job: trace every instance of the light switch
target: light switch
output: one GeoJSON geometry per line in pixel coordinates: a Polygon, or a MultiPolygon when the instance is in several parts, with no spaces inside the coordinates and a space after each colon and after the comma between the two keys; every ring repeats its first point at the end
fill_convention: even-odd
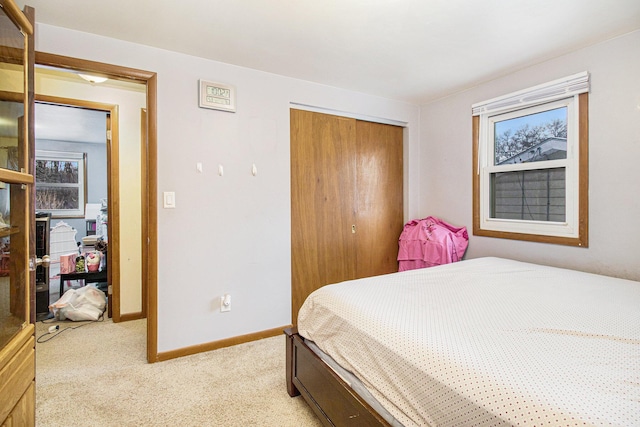
{"type": "Polygon", "coordinates": [[[175,193],[173,192],[164,192],[163,194],[164,204],[164,208],[175,208],[175,193]]]}

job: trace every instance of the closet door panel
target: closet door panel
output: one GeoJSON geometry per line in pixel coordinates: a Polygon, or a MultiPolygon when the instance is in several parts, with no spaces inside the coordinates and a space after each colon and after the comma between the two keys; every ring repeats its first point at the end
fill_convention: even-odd
{"type": "Polygon", "coordinates": [[[390,273],[398,270],[397,256],[398,248],[398,239],[403,227],[403,129],[395,126],[362,121],[358,121],[356,130],[357,138],[357,249],[357,278],[390,273]]]}
{"type": "Polygon", "coordinates": [[[292,322],[296,325],[298,310],[308,295],[325,284],[356,278],[355,240],[356,234],[352,234],[352,226],[355,222],[354,212],[355,196],[355,155],[356,121],[352,119],[298,110],[291,110],[291,171],[292,265],[292,322]]]}

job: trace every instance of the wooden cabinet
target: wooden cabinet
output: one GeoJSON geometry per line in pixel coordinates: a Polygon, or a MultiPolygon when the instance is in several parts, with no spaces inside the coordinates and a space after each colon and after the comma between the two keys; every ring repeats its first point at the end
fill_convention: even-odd
{"type": "Polygon", "coordinates": [[[12,0],[0,0],[0,75],[0,121],[3,127],[0,160],[0,222],[0,251],[3,259],[0,275],[0,425],[28,427],[35,425],[35,400],[34,396],[35,358],[34,322],[35,318],[35,274],[31,271],[30,264],[35,271],[34,217],[33,202],[33,92],[33,8],[26,8],[29,18],[19,10],[12,0]]]}
{"type": "Polygon", "coordinates": [[[292,322],[296,325],[298,309],[310,293],[326,284],[397,271],[397,242],[403,226],[403,179],[402,156],[403,130],[399,127],[300,110],[291,110],[291,190],[292,264],[292,322]]]}
{"type": "Polygon", "coordinates": [[[29,325],[19,333],[10,343],[0,350],[0,397],[0,420],[7,425],[24,426],[33,426],[35,415],[35,390],[34,386],[35,372],[35,348],[34,329],[33,325],[29,325]],[[28,423],[16,422],[18,420],[32,420],[28,423]]]}
{"type": "Polygon", "coordinates": [[[20,399],[4,422],[0,427],[12,427],[35,426],[35,413],[33,409],[35,406],[35,382],[32,381],[24,395],[20,399]]]}

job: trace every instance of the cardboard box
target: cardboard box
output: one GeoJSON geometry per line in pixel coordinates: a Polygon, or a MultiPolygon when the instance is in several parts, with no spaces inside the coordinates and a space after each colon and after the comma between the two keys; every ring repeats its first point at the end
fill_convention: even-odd
{"type": "Polygon", "coordinates": [[[76,259],[77,255],[78,254],[74,253],[69,254],[60,256],[60,273],[63,274],[72,273],[76,271],[76,259]]]}

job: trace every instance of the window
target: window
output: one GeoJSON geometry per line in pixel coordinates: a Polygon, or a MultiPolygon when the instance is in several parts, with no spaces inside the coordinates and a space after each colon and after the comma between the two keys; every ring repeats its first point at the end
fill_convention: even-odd
{"type": "Polygon", "coordinates": [[[588,243],[588,92],[589,81],[587,72],[474,105],[473,130],[474,144],[473,205],[474,209],[473,234],[477,235],[571,245],[586,247],[588,243]]]}
{"type": "Polygon", "coordinates": [[[53,217],[84,217],[85,211],[86,190],[85,185],[85,153],[81,153],[46,151],[36,151],[36,210],[42,212],[51,212],[53,217]]]}

